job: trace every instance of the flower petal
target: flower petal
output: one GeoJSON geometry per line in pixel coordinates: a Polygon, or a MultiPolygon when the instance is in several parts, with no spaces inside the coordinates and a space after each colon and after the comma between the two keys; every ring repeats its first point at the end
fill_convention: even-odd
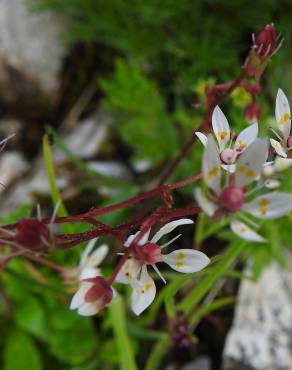
{"type": "Polygon", "coordinates": [[[271,146],[273,147],[278,155],[285,158],[287,157],[287,155],[284,148],[283,147],[280,142],[277,141],[273,139],[270,139],[271,146]]]}
{"type": "MultiPolygon", "coordinates": [[[[140,240],[139,239],[138,245],[143,245],[147,243],[148,241],[149,235],[151,230],[150,229],[145,233],[144,234],[140,240]]],[[[128,247],[139,233],[140,233],[140,230],[134,234],[130,235],[124,244],[124,246],[128,247]]]]}
{"type": "Polygon", "coordinates": [[[205,149],[203,154],[202,169],[204,180],[208,187],[211,188],[218,196],[220,193],[221,168],[221,161],[219,155],[213,136],[209,134],[207,145],[205,149]]]}
{"type": "Polygon", "coordinates": [[[79,278],[79,280],[82,280],[96,277],[101,275],[101,272],[99,268],[91,267],[87,267],[89,266],[85,267],[80,271],[79,278]]]}
{"type": "Polygon", "coordinates": [[[195,188],[194,191],[194,195],[197,202],[199,206],[209,217],[213,216],[218,207],[218,206],[207,198],[203,193],[201,189],[202,188],[195,188]]]}
{"type": "Polygon", "coordinates": [[[85,303],[80,307],[78,309],[78,314],[82,316],[91,316],[97,314],[100,310],[100,308],[98,302],[93,302],[95,303],[85,303]]]}
{"type": "Polygon", "coordinates": [[[286,158],[276,157],[275,160],[274,164],[276,171],[282,171],[288,169],[291,165],[292,167],[292,158],[286,158]]]}
{"type": "Polygon", "coordinates": [[[216,106],[213,112],[212,117],[212,127],[219,145],[220,151],[222,151],[226,145],[226,144],[230,139],[230,128],[227,120],[224,114],[221,109],[217,106],[216,106]]]}
{"type": "Polygon", "coordinates": [[[192,224],[193,224],[193,221],[190,219],[177,219],[179,220],[172,221],[166,224],[158,230],[151,240],[150,242],[152,243],[156,243],[165,235],[171,232],[177,227],[181,225],[192,224]]]}
{"type": "Polygon", "coordinates": [[[116,277],[115,281],[124,284],[128,284],[132,285],[137,281],[137,277],[141,268],[140,266],[134,258],[128,258],[128,259],[124,264],[118,273],[116,277]]]}
{"type": "Polygon", "coordinates": [[[242,209],[248,212],[254,216],[261,219],[269,219],[278,218],[292,211],[292,194],[283,192],[273,192],[273,193],[262,195],[256,198],[251,202],[244,205],[242,209]]]}
{"type": "Polygon", "coordinates": [[[257,137],[258,133],[258,123],[256,122],[243,130],[238,136],[235,142],[234,149],[239,153],[243,152],[257,137]]]}
{"type": "Polygon", "coordinates": [[[106,256],[108,252],[108,246],[104,244],[99,247],[92,253],[89,256],[87,260],[86,266],[92,267],[96,267],[99,266],[106,256]]]}
{"type": "Polygon", "coordinates": [[[162,255],[162,261],[166,263],[173,269],[179,272],[186,273],[191,273],[199,271],[204,268],[208,265],[210,261],[208,257],[202,252],[190,249],[180,249],[172,252],[166,255],[162,255]]]}
{"type": "Polygon", "coordinates": [[[94,247],[95,244],[98,238],[95,238],[89,241],[89,242],[83,251],[82,250],[79,266],[79,268],[82,268],[86,263],[88,257],[94,247]]]}
{"type": "Polygon", "coordinates": [[[276,120],[279,128],[282,132],[286,140],[290,134],[291,126],[291,116],[289,104],[287,97],[281,89],[278,89],[277,95],[276,98],[276,105],[275,110],[276,120]]]}
{"type": "Polygon", "coordinates": [[[230,225],[232,231],[241,238],[248,241],[261,242],[265,242],[266,240],[261,236],[244,223],[240,221],[236,220],[232,220],[231,224],[230,225]]]}
{"type": "Polygon", "coordinates": [[[85,295],[92,285],[92,283],[86,282],[82,282],[80,285],[79,289],[76,292],[72,298],[70,305],[70,309],[75,309],[81,306],[85,301],[85,298],[84,300],[85,295]]]}
{"type": "Polygon", "coordinates": [[[154,281],[150,276],[147,271],[147,267],[145,265],[142,267],[142,271],[140,279],[135,287],[134,286],[131,298],[131,306],[133,311],[136,315],[140,315],[153,301],[155,297],[156,293],[156,289],[154,281]]]}
{"type": "Polygon", "coordinates": [[[268,140],[264,138],[260,138],[262,139],[257,139],[251,144],[248,147],[239,157],[236,168],[235,177],[235,186],[241,187],[255,180],[256,177],[260,175],[264,164],[268,156],[268,140]]]}
{"type": "Polygon", "coordinates": [[[206,146],[208,140],[207,136],[200,132],[195,132],[195,134],[204,146],[206,146]]]}

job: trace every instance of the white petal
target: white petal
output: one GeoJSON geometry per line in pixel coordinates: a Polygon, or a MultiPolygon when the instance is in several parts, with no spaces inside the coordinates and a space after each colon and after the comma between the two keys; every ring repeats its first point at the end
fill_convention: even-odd
{"type": "Polygon", "coordinates": [[[277,141],[273,139],[270,139],[271,146],[273,147],[278,155],[285,158],[287,157],[287,155],[284,148],[283,147],[280,142],[277,141]]]}
{"type": "Polygon", "coordinates": [[[245,185],[255,180],[257,176],[259,176],[262,170],[264,164],[268,156],[268,140],[264,138],[260,139],[257,139],[251,144],[248,147],[239,157],[236,167],[235,180],[235,185],[240,187],[245,185]]]}
{"type": "Polygon", "coordinates": [[[70,309],[75,309],[81,306],[85,301],[84,299],[85,295],[92,285],[91,283],[87,282],[82,282],[79,288],[72,298],[70,305],[70,309]]]}
{"type": "Polygon", "coordinates": [[[222,163],[221,167],[225,170],[230,173],[235,173],[236,169],[236,164],[224,165],[222,163]]]}
{"type": "Polygon", "coordinates": [[[216,106],[213,112],[212,117],[212,127],[219,145],[220,151],[222,151],[226,145],[226,144],[230,139],[230,130],[228,122],[224,114],[221,109],[217,106],[216,106]]]}
{"type": "Polygon", "coordinates": [[[232,231],[241,238],[248,241],[261,242],[265,242],[266,240],[261,236],[244,223],[240,221],[236,220],[233,220],[230,225],[232,231]]]}
{"type": "Polygon", "coordinates": [[[286,138],[287,139],[290,134],[291,126],[291,120],[290,116],[291,116],[289,104],[287,97],[281,89],[278,89],[276,100],[276,104],[275,113],[277,122],[279,129],[283,132],[284,138],[286,138]]]}
{"type": "Polygon", "coordinates": [[[85,264],[90,267],[95,267],[99,266],[106,256],[108,252],[108,246],[104,244],[99,247],[92,253],[89,256],[85,264]]]}
{"type": "Polygon", "coordinates": [[[209,217],[213,216],[218,207],[218,206],[207,198],[202,192],[201,188],[195,188],[194,191],[194,195],[197,202],[199,206],[209,217]]]}
{"type": "Polygon", "coordinates": [[[95,303],[84,303],[78,310],[78,314],[82,316],[91,316],[97,314],[99,311],[100,310],[98,302],[93,302],[95,303]]]}
{"type": "Polygon", "coordinates": [[[242,209],[248,212],[252,215],[261,219],[267,219],[278,218],[292,211],[292,194],[288,193],[280,192],[273,192],[273,193],[262,195],[256,198],[251,202],[243,206],[242,209]]]}
{"type": "Polygon", "coordinates": [[[115,281],[120,283],[133,285],[137,279],[137,277],[141,268],[134,258],[129,258],[124,264],[118,273],[116,277],[115,281]]]}
{"type": "Polygon", "coordinates": [[[251,125],[243,130],[238,136],[235,142],[234,148],[238,153],[242,152],[257,138],[258,132],[258,123],[255,123],[251,125]]]}
{"type": "MultiPolygon", "coordinates": [[[[148,242],[149,235],[151,230],[150,229],[145,233],[144,234],[140,240],[139,239],[138,245],[143,245],[148,242]]],[[[139,233],[140,233],[140,230],[134,234],[129,236],[125,243],[124,242],[124,246],[128,247],[139,233]]]]}
{"type": "Polygon", "coordinates": [[[195,132],[195,134],[204,146],[206,146],[207,142],[208,138],[207,140],[207,136],[200,132],[195,132]]]}
{"type": "Polygon", "coordinates": [[[156,289],[154,281],[148,274],[146,266],[143,266],[140,280],[139,281],[139,285],[133,289],[131,300],[131,306],[133,311],[136,315],[140,315],[153,301],[155,297],[156,293],[156,289]]]}
{"type": "Polygon", "coordinates": [[[190,219],[177,219],[179,220],[172,221],[166,224],[158,230],[151,240],[152,243],[156,243],[165,235],[171,232],[177,227],[181,225],[192,224],[193,224],[193,221],[190,219]]]}
{"type": "Polygon", "coordinates": [[[180,249],[172,252],[166,255],[162,255],[162,261],[166,263],[173,269],[179,272],[186,273],[191,273],[199,271],[206,267],[210,261],[208,257],[202,252],[190,249],[180,249]]]}
{"type": "Polygon", "coordinates": [[[101,275],[100,269],[99,268],[91,267],[85,267],[80,271],[79,280],[89,279],[87,278],[93,278],[101,275]]]}
{"type": "Polygon", "coordinates": [[[94,247],[95,244],[98,238],[95,238],[89,241],[89,242],[83,251],[82,250],[81,257],[79,267],[80,268],[82,268],[86,263],[88,256],[94,247]]]}
{"type": "Polygon", "coordinates": [[[276,157],[275,160],[275,167],[276,171],[282,171],[288,169],[291,165],[292,167],[292,158],[286,159],[287,158],[276,157]]]}
{"type": "Polygon", "coordinates": [[[209,134],[207,145],[205,149],[203,154],[202,169],[204,180],[208,187],[212,189],[215,193],[219,195],[220,193],[221,168],[221,162],[217,148],[213,137],[209,134]]]}

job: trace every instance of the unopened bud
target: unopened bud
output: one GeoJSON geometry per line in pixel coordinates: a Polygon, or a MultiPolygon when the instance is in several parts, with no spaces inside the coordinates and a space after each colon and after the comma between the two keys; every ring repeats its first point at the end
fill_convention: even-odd
{"type": "Polygon", "coordinates": [[[261,116],[261,110],[260,106],[255,103],[250,103],[252,104],[247,105],[244,112],[245,118],[246,118],[248,122],[253,123],[257,121],[261,116]]]}
{"type": "Polygon", "coordinates": [[[16,243],[28,249],[35,251],[42,251],[47,248],[50,237],[50,233],[48,227],[40,221],[33,219],[23,219],[18,222],[16,228],[16,232],[15,239],[16,243]]]}
{"type": "Polygon", "coordinates": [[[287,140],[287,146],[289,150],[292,149],[292,135],[290,135],[287,140]]]}
{"type": "Polygon", "coordinates": [[[220,205],[224,208],[230,211],[236,211],[240,209],[244,203],[245,198],[244,193],[244,189],[239,187],[231,186],[229,186],[224,189],[219,198],[220,205]]]}
{"type": "Polygon", "coordinates": [[[277,47],[277,37],[274,25],[273,24],[269,24],[264,27],[254,38],[253,42],[253,46],[258,56],[265,58],[273,55],[277,47]]]}

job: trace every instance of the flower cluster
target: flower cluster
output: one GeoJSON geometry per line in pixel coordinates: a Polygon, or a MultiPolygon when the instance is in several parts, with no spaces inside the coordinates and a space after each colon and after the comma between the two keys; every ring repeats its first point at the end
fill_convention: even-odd
{"type": "MultiPolygon", "coordinates": [[[[137,315],[141,314],[153,301],[156,293],[156,289],[154,281],[148,272],[147,267],[150,266],[155,270],[164,282],[166,282],[156,266],[157,263],[163,262],[167,264],[176,271],[184,273],[190,273],[198,271],[208,265],[209,259],[204,253],[190,249],[179,249],[167,254],[163,254],[162,250],[181,236],[181,234],[176,236],[166,243],[159,245],[158,243],[163,236],[169,233],[179,226],[194,223],[189,219],[180,219],[166,224],[149,239],[150,229],[142,236],[137,245],[133,244],[134,239],[139,235],[140,231],[133,235],[130,235],[125,243],[125,248],[131,248],[131,252],[125,261],[117,275],[115,281],[124,284],[129,284],[132,289],[131,304],[133,312],[137,315]]],[[[79,314],[88,316],[95,314],[110,302],[114,295],[114,292],[109,283],[101,276],[100,271],[97,267],[106,255],[108,249],[104,244],[91,254],[94,243],[90,243],[82,255],[78,270],[80,285],[71,302],[70,309],[77,309],[79,314]]]]}
{"type": "MultiPolygon", "coordinates": [[[[212,126],[219,146],[217,146],[212,135],[201,140],[205,146],[202,164],[203,178],[208,189],[206,193],[200,188],[195,188],[195,197],[200,207],[207,215],[217,218],[226,217],[230,219],[230,226],[233,232],[243,239],[256,242],[265,242],[264,238],[255,231],[258,227],[250,216],[262,219],[278,218],[292,211],[292,194],[281,192],[269,192],[267,188],[273,188],[275,183],[269,182],[270,186],[265,186],[266,182],[262,181],[261,177],[265,170],[267,165],[280,167],[277,158],[273,161],[267,162],[269,151],[269,140],[265,138],[257,138],[257,127],[256,123],[246,129],[238,136],[237,140],[243,137],[243,145],[241,150],[237,150],[236,141],[234,149],[225,148],[230,139],[230,130],[226,118],[220,109],[216,106],[212,119],[212,126]],[[229,164],[222,167],[222,163],[229,164]],[[259,193],[255,198],[254,193],[259,193]]],[[[290,133],[291,121],[289,105],[283,92],[279,90],[276,101],[276,119],[283,136],[280,142],[271,139],[271,144],[275,149],[277,155],[287,158],[289,154],[291,137],[290,133]]],[[[202,133],[196,133],[201,139],[202,133]]]]}

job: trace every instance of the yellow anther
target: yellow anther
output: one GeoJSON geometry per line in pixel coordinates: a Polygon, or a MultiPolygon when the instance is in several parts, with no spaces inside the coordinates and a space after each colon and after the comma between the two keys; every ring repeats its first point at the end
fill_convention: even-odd
{"type": "Polygon", "coordinates": [[[175,266],[178,268],[180,268],[184,266],[185,265],[181,262],[176,262],[175,266]]]}
{"type": "Polygon", "coordinates": [[[226,138],[227,134],[227,132],[225,131],[221,131],[219,132],[218,133],[218,137],[222,140],[224,140],[226,138]]]}

